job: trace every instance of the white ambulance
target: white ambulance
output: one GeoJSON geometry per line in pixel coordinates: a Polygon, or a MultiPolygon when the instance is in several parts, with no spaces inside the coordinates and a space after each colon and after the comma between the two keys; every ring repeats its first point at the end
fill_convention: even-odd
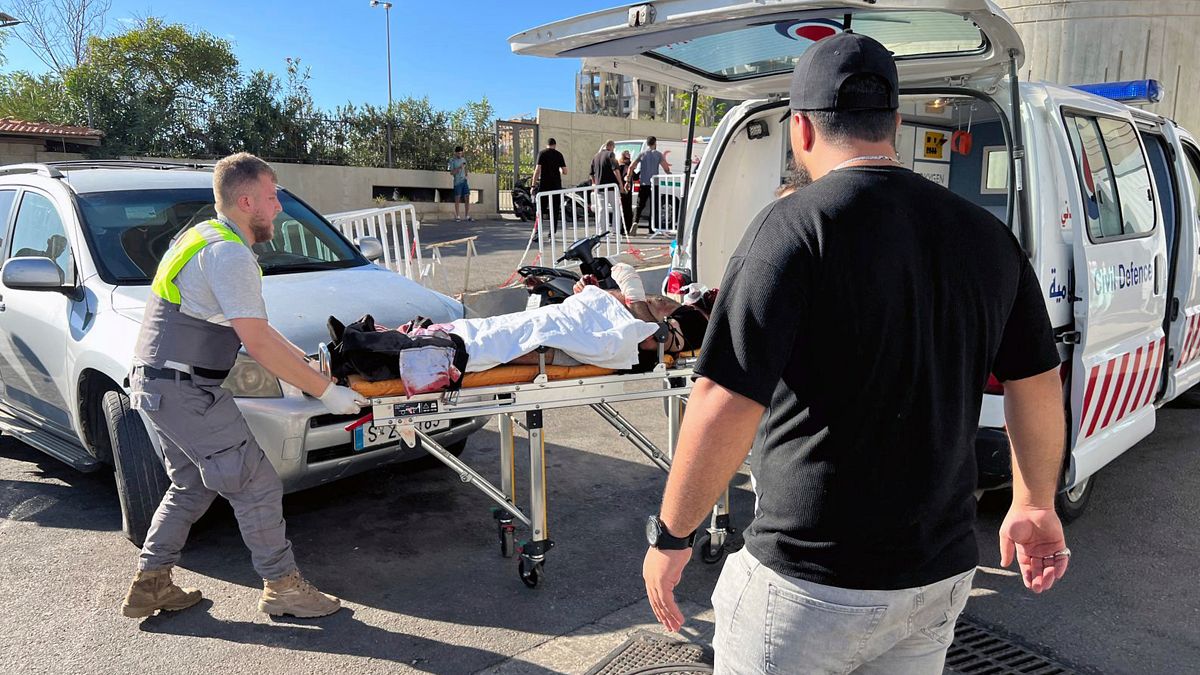
{"type": "MultiPolygon", "coordinates": [[[[1044,83],[1014,83],[1026,53],[1008,17],[990,0],[664,0],[584,15],[521,33],[509,39],[515,53],[584,59],[584,66],[629,74],[723,98],[746,101],[728,113],[709,143],[706,157],[689,188],[688,207],[667,285],[674,288],[694,280],[717,287],[730,255],[752,218],[771,200],[788,173],[788,88],[794,60],[815,40],[849,29],[877,39],[895,53],[902,86],[899,154],[906,165],[980,205],[1010,225],[1038,272],[1063,359],[1070,446],[1058,505],[1064,519],[1079,517],[1090,498],[1094,474],[1154,430],[1157,407],[1187,391],[1200,380],[1200,147],[1195,138],[1169,120],[1125,104],[1154,100],[1162,90],[1152,81],[1074,88],[1044,83]]],[[[999,487],[1011,480],[1000,383],[993,381],[986,394],[977,444],[981,488],[999,487]]]]}

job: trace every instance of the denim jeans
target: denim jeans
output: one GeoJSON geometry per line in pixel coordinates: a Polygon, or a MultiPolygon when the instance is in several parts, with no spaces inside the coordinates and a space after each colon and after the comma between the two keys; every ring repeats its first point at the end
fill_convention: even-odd
{"type": "Polygon", "coordinates": [[[744,549],[728,558],[712,597],[716,616],[715,669],[717,674],[802,673],[838,674],[937,675],[942,673],[947,650],[953,641],[955,624],[966,603],[974,574],[974,569],[923,587],[890,591],[842,589],[810,582],[772,572],[744,549]]]}

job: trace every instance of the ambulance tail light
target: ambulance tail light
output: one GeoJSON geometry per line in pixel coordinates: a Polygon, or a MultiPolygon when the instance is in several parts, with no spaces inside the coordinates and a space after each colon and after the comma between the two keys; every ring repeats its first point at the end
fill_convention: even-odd
{"type": "Polygon", "coordinates": [[[1165,90],[1157,80],[1147,79],[1145,80],[1073,85],[1074,88],[1099,96],[1128,104],[1148,104],[1160,102],[1165,90]]]}
{"type": "Polygon", "coordinates": [[[994,395],[1004,395],[1004,386],[1002,382],[998,380],[994,374],[990,374],[986,385],[984,391],[985,394],[994,395]]]}
{"type": "Polygon", "coordinates": [[[668,275],[665,281],[664,289],[667,294],[678,295],[682,293],[682,288],[690,283],[685,273],[680,270],[672,270],[668,275]]]}

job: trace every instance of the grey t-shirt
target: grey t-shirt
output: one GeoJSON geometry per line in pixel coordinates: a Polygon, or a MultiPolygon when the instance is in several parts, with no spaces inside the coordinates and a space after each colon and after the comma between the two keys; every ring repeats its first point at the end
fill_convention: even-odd
{"type": "MultiPolygon", "coordinates": [[[[221,241],[206,246],[182,268],[175,281],[181,295],[180,311],[189,316],[229,327],[231,318],[268,318],[263,297],[260,271],[255,254],[243,242],[221,241]]],[[[234,232],[238,232],[236,226],[226,223],[234,232]]]]}
{"type": "Polygon", "coordinates": [[[639,173],[639,182],[643,185],[650,185],[654,176],[658,175],[661,167],[662,153],[656,150],[648,149],[641,152],[633,164],[636,165],[640,162],[639,173]]]}

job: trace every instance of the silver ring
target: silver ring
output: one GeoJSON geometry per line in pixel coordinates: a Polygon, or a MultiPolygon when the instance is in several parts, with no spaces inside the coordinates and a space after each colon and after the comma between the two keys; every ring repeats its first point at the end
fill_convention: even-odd
{"type": "Polygon", "coordinates": [[[1065,548],[1050,555],[1041,556],[1041,560],[1045,561],[1048,560],[1056,560],[1060,558],[1069,558],[1072,554],[1071,550],[1065,547],[1065,548]]]}

